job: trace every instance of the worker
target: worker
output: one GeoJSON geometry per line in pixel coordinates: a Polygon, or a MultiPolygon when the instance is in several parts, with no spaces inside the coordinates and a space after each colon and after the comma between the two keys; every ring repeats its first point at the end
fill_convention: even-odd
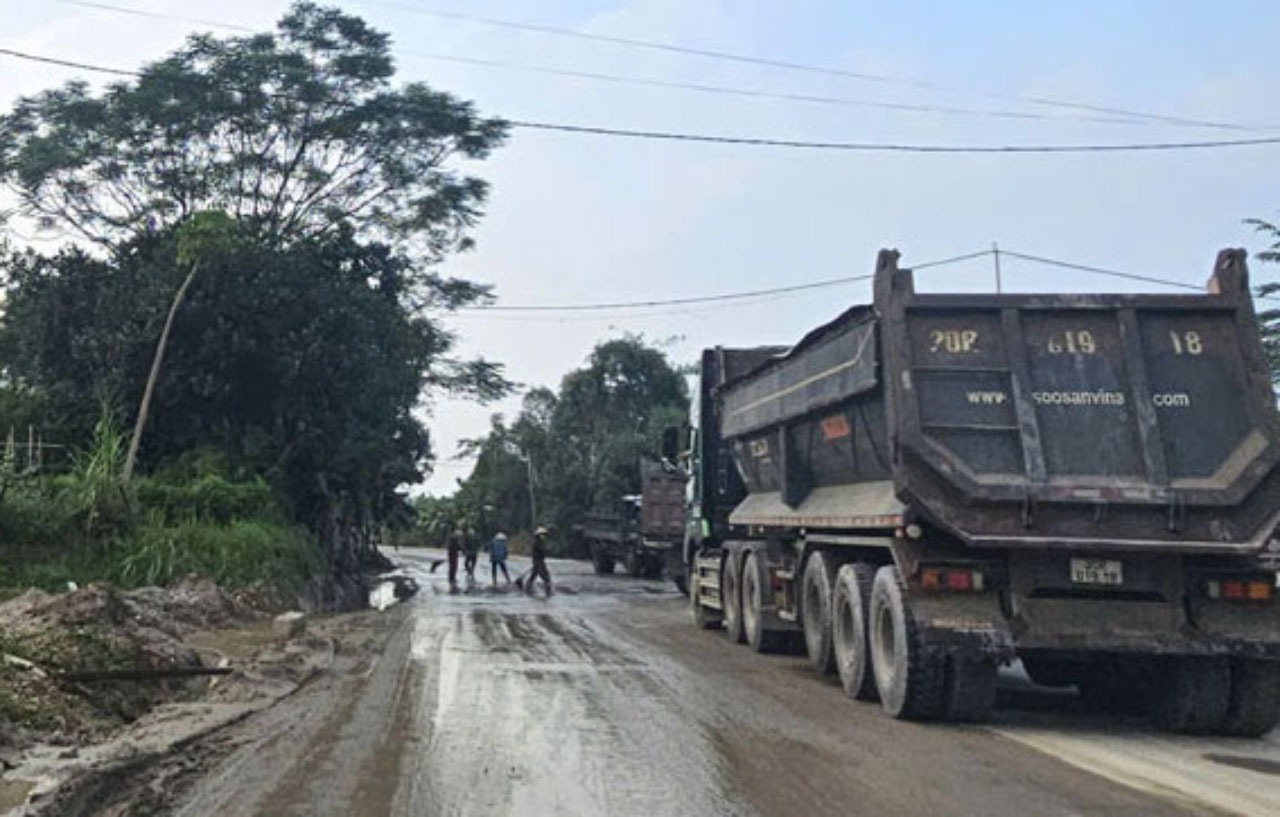
{"type": "Polygon", "coordinates": [[[547,542],[548,530],[541,525],[535,530],[532,548],[532,566],[528,576],[525,591],[531,594],[534,590],[534,583],[539,577],[544,581],[546,593],[549,597],[553,591],[552,581],[546,563],[548,552],[548,546],[547,542]]]}
{"type": "Polygon", "coordinates": [[[511,584],[511,579],[506,565],[508,549],[506,533],[498,532],[490,543],[489,550],[492,578],[492,584],[496,586],[496,578],[498,570],[501,569],[507,584],[511,584]]]}
{"type": "Polygon", "coordinates": [[[464,530],[460,527],[456,527],[450,537],[447,544],[448,567],[448,580],[451,588],[457,588],[457,575],[459,556],[463,550],[465,535],[464,530]]]}
{"type": "Polygon", "coordinates": [[[479,539],[474,528],[466,528],[464,539],[464,547],[465,557],[464,568],[469,582],[474,583],[475,579],[475,569],[478,561],[479,539]]]}

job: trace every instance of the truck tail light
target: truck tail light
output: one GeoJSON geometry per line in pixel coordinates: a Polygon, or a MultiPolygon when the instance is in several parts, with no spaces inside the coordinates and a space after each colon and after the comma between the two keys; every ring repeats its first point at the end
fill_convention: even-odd
{"type": "Polygon", "coordinates": [[[1262,602],[1271,601],[1275,594],[1275,583],[1273,579],[1267,578],[1248,577],[1250,578],[1232,578],[1210,579],[1205,582],[1205,594],[1209,599],[1239,602],[1262,602]]]}
{"type": "Polygon", "coordinates": [[[920,576],[920,585],[924,590],[933,591],[972,592],[983,592],[986,588],[986,578],[981,570],[965,568],[939,568],[930,567],[921,569],[920,576]]]}

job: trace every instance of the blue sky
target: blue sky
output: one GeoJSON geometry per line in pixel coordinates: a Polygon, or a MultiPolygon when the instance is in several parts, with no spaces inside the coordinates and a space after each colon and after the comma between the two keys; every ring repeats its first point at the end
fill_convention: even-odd
{"type": "MultiPolygon", "coordinates": [[[[501,3],[452,0],[340,2],[394,35],[402,73],[476,101],[484,112],[516,118],[634,128],[841,141],[990,144],[1162,141],[1280,134],[1278,2],[791,2],[684,0],[501,3]],[[868,102],[917,104],[1049,114],[1050,120],[1014,120],[760,99],[602,82],[429,59],[431,54],[868,102]],[[638,49],[424,15],[414,9],[453,11],[902,78],[904,82],[873,82],[638,49]],[[1256,126],[1258,131],[1079,121],[1078,112],[1017,102],[1016,98],[1047,97],[1256,126]]],[[[492,283],[507,304],[587,302],[675,297],[776,286],[869,272],[880,246],[898,247],[909,264],[980,249],[991,245],[1195,283],[1203,281],[1219,247],[1259,245],[1241,219],[1280,216],[1280,146],[1214,152],[1072,156],[935,156],[834,153],[632,141],[518,131],[492,159],[473,168],[494,186],[476,250],[449,263],[447,271],[492,283]]],[[[864,284],[766,302],[669,314],[577,316],[562,321],[491,315],[452,318],[463,352],[498,359],[520,383],[553,385],[600,340],[631,330],[665,342],[675,360],[692,360],[701,346],[789,342],[868,294],[864,284]]],[[[160,56],[198,26],[47,3],[5,2],[3,46],[123,66],[160,56]]],[[[515,411],[519,397],[489,408],[437,398],[428,409],[442,465],[425,490],[446,492],[467,464],[449,460],[458,439],[483,432],[491,411],[515,411]]],[[[119,5],[266,28],[286,6],[274,0],[209,3],[118,0],[119,5]]],[[[1033,290],[1117,290],[1116,281],[1006,262],[1006,286],[1033,290]]],[[[71,77],[68,71],[9,62],[0,78],[0,102],[71,77]]],[[[986,289],[992,285],[989,259],[921,274],[922,289],[986,289]]],[[[1278,271],[1254,266],[1254,280],[1275,278],[1278,271]]]]}

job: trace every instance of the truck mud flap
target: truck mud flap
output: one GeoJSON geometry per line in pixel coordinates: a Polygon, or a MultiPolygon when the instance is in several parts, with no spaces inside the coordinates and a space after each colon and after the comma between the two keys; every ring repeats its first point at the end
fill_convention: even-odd
{"type": "Polygon", "coordinates": [[[1014,641],[995,594],[971,595],[926,595],[917,593],[910,596],[911,611],[918,629],[930,649],[946,654],[987,656],[1001,663],[1008,663],[1015,657],[1014,641]]]}

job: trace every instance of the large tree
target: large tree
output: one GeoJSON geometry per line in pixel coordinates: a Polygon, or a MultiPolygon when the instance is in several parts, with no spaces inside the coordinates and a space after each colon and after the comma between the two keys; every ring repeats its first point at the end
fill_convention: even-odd
{"type": "Polygon", "coordinates": [[[167,58],[144,67],[135,81],[114,83],[98,95],[81,81],[22,100],[0,122],[0,170],[26,213],[47,229],[70,232],[112,248],[141,234],[157,232],[201,210],[222,210],[273,240],[287,241],[352,229],[360,239],[377,239],[436,261],[448,251],[469,246],[466,230],[474,224],[486,194],[485,182],[458,172],[455,159],[481,159],[504,138],[506,123],[477,116],[471,104],[417,82],[395,87],[389,37],[344,12],[305,2],[295,4],[273,33],[223,38],[200,34],[167,58]]]}
{"type": "Polygon", "coordinates": [[[4,382],[37,392],[61,442],[84,440],[102,400],[115,404],[127,420],[139,401],[166,314],[191,265],[180,261],[179,237],[198,214],[221,210],[234,226],[234,239],[201,256],[199,272],[176,314],[140,456],[152,467],[196,448],[216,447],[240,470],[269,476],[298,518],[310,524],[327,546],[335,575],[349,574],[372,543],[377,525],[404,510],[395,488],[416,480],[430,458],[429,437],[413,411],[433,388],[490,399],[509,388],[497,364],[453,357],[454,338],[437,320],[439,313],[488,298],[487,288],[440,274],[439,261],[470,244],[466,232],[480,213],[486,186],[459,168],[502,142],[505,124],[478,116],[469,104],[418,83],[394,87],[388,37],[339,11],[299,2],[271,34],[226,38],[196,36],[170,57],[97,94],[79,82],[20,101],[0,122],[0,170],[26,215],[75,239],[55,255],[11,251],[4,256],[7,301],[0,336],[4,382]]]}

